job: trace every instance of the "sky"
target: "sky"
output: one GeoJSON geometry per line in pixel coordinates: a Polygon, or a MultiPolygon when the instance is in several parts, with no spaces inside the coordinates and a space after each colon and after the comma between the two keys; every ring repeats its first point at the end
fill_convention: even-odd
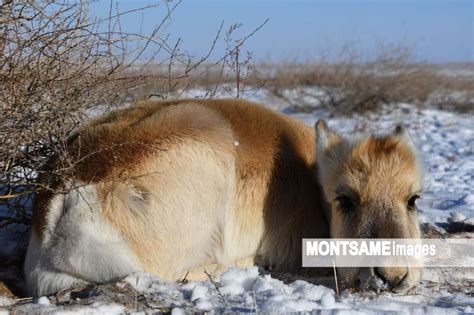
{"type": "MultiPolygon", "coordinates": [[[[225,29],[234,23],[243,23],[235,35],[245,36],[269,18],[268,22],[247,41],[243,49],[252,52],[254,60],[267,61],[311,59],[320,55],[338,56],[343,47],[349,46],[357,49],[361,55],[371,56],[377,52],[381,46],[396,46],[411,47],[416,60],[430,63],[474,62],[474,1],[466,0],[284,0],[183,0],[174,11],[163,35],[171,34],[170,40],[182,39],[182,47],[195,56],[202,56],[207,52],[222,21],[225,29]]],[[[118,8],[122,11],[157,3],[161,5],[157,8],[134,14],[122,18],[122,28],[126,31],[149,33],[166,12],[164,3],[160,1],[130,0],[118,0],[118,8]]],[[[92,14],[99,16],[108,15],[110,1],[100,1],[93,3],[92,14]]],[[[225,47],[222,39],[217,46],[213,58],[222,54],[225,47]]]]}

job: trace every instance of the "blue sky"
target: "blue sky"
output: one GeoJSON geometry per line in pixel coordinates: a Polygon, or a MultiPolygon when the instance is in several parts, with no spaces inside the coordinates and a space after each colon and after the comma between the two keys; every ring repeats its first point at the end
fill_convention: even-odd
{"type": "MultiPolygon", "coordinates": [[[[245,49],[253,52],[254,58],[258,60],[304,59],[313,57],[324,52],[334,55],[344,45],[351,43],[365,55],[373,54],[381,44],[413,46],[417,60],[437,63],[474,61],[474,1],[466,0],[358,0],[228,0],[183,0],[176,10],[167,30],[175,41],[179,37],[183,39],[183,46],[193,55],[203,55],[209,47],[222,20],[228,26],[235,22],[240,22],[244,25],[239,29],[239,34],[246,34],[269,18],[269,22],[247,42],[245,49]]],[[[164,10],[159,8],[152,11],[131,15],[121,21],[124,30],[137,31],[141,28],[146,32],[159,22],[164,10]]],[[[140,0],[118,0],[120,11],[161,2],[140,0]]],[[[93,4],[93,13],[99,16],[108,14],[109,1],[99,1],[93,4]]],[[[223,44],[217,47],[215,57],[222,54],[223,44]]]]}

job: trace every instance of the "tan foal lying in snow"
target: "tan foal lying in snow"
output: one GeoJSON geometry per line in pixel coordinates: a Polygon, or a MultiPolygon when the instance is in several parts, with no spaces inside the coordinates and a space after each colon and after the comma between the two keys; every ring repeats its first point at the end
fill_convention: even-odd
{"type": "MultiPolygon", "coordinates": [[[[414,203],[421,184],[421,173],[414,147],[403,128],[398,128],[384,136],[370,136],[357,140],[345,139],[327,127],[324,121],[317,122],[315,130],[295,120],[252,103],[239,100],[179,100],[162,102],[143,102],[99,118],[84,126],[70,142],[71,155],[80,157],[72,176],[52,188],[68,193],[40,192],[35,199],[32,231],[25,266],[27,286],[32,295],[45,295],[82,283],[102,283],[116,280],[136,271],[146,271],[171,281],[179,279],[190,269],[192,278],[201,276],[203,269],[219,271],[242,262],[267,266],[280,270],[297,271],[301,266],[301,238],[310,238],[416,238],[420,237],[417,214],[414,203]]],[[[416,285],[422,274],[418,268],[377,268],[376,273],[397,290],[406,290],[416,285]]],[[[339,269],[340,277],[350,285],[355,285],[361,268],[339,269]]],[[[48,167],[55,167],[53,160],[48,167]]]]}

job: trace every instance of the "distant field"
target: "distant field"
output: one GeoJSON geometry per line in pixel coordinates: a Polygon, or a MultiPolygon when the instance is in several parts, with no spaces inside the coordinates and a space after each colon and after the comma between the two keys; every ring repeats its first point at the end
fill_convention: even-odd
{"type": "MultiPolygon", "coordinates": [[[[170,75],[166,66],[148,64],[145,70],[138,67],[129,69],[121,76],[123,90],[127,100],[140,99],[152,96],[158,96],[162,98],[179,97],[187,90],[199,87],[208,91],[202,97],[213,97],[218,96],[236,97],[237,93],[217,93],[218,89],[240,87],[239,96],[244,98],[262,87],[278,96],[283,97],[282,90],[305,88],[309,86],[318,87],[321,92],[317,95],[309,95],[337,114],[345,114],[373,109],[381,105],[398,102],[413,103],[421,107],[429,105],[440,108],[462,112],[474,110],[474,64],[447,64],[443,65],[427,64],[413,64],[401,56],[396,55],[374,60],[364,64],[354,62],[337,64],[323,63],[297,63],[285,62],[274,64],[257,64],[249,66],[238,78],[234,68],[205,65],[187,74],[178,65],[170,75]]],[[[303,103],[299,108],[304,111],[307,106],[303,103]]]]}

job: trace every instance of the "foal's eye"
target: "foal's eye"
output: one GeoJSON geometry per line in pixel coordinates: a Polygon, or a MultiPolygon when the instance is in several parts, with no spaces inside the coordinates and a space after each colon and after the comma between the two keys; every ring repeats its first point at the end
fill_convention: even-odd
{"type": "Polygon", "coordinates": [[[416,208],[416,200],[420,198],[420,196],[418,195],[414,195],[410,197],[407,203],[407,208],[410,210],[415,210],[416,208]]]}
{"type": "Polygon", "coordinates": [[[339,204],[340,207],[343,211],[348,212],[352,211],[356,206],[356,202],[350,197],[346,195],[341,195],[336,198],[336,199],[339,204]]]}

